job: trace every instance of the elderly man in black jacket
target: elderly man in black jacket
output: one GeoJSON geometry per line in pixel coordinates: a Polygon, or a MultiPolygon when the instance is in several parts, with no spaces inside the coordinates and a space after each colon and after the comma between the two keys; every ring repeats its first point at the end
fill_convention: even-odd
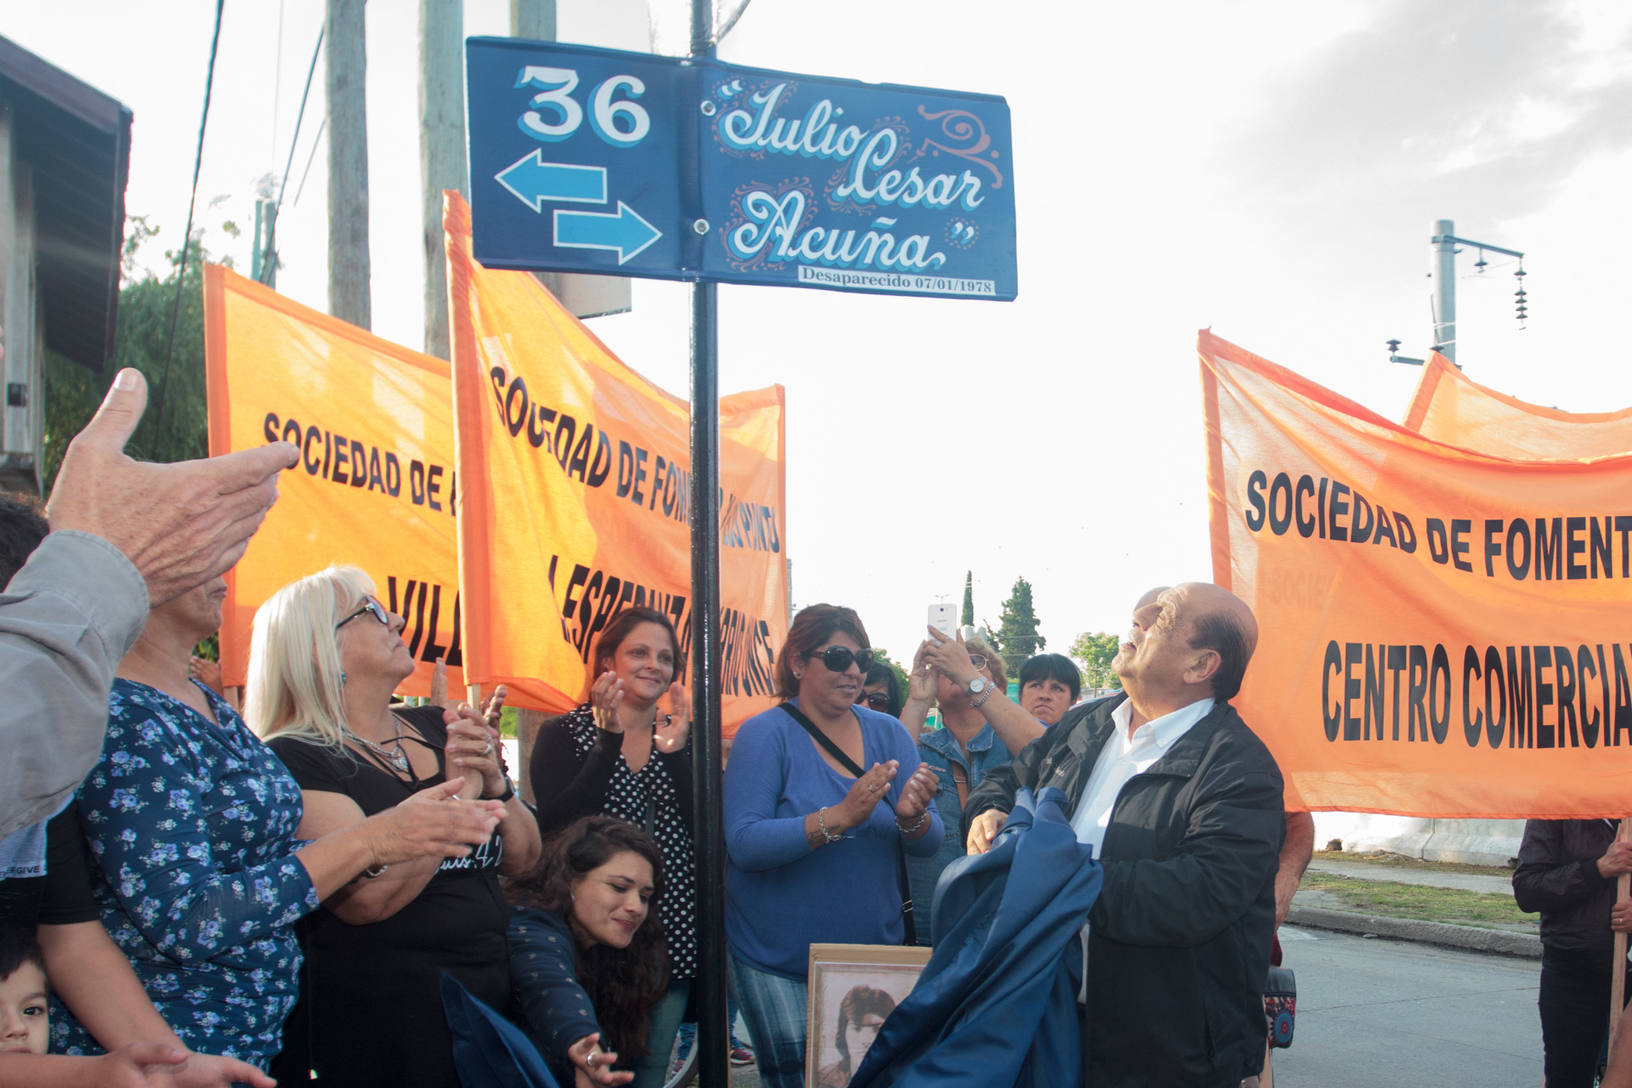
{"type": "Polygon", "coordinates": [[[1086,1083],[1092,1086],[1198,1086],[1232,1088],[1261,1069],[1266,1031],[1262,994],[1275,920],[1274,880],[1285,827],[1282,780],[1272,756],[1230,706],[1257,641],[1256,623],[1247,604],[1216,585],[1187,582],[1138,608],[1113,664],[1126,693],[1078,707],[970,794],[964,812],[969,853],[984,852],[1005,820],[1018,787],[1057,787],[1070,795],[1078,838],[1095,846],[1104,874],[1103,891],[1087,917],[1083,1019],[1086,1083]]]}

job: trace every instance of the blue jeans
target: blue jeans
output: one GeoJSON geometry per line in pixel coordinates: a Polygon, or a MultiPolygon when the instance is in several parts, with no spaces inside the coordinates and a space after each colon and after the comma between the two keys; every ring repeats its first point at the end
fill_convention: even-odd
{"type": "Polygon", "coordinates": [[[676,979],[671,981],[666,994],[650,1011],[648,1033],[648,1054],[635,1068],[635,1078],[631,1083],[631,1088],[662,1088],[668,1079],[670,1059],[674,1041],[686,1008],[692,984],[692,979],[676,979]]]}
{"type": "Polygon", "coordinates": [[[804,1088],[807,1022],[807,983],[803,980],[789,978],[754,968],[733,954],[730,958],[730,976],[732,995],[737,1002],[749,1032],[762,1085],[766,1088],[804,1088]]]}

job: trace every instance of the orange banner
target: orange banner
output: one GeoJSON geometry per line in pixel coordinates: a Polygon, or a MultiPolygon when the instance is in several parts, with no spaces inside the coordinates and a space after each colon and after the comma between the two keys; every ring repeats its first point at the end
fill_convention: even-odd
{"type": "Polygon", "coordinates": [[[1632,785],[1632,642],[1625,616],[1632,576],[1632,456],[1576,461],[1517,462],[1434,442],[1204,331],[1198,341],[1206,417],[1214,580],[1246,599],[1258,618],[1261,638],[1236,706],[1274,752],[1287,781],[1287,807],[1442,817],[1594,817],[1624,814],[1632,785]]]}
{"type": "Polygon", "coordinates": [[[1589,459],[1632,452],[1632,408],[1606,413],[1571,413],[1531,404],[1470,381],[1455,365],[1436,353],[1430,355],[1406,415],[1405,426],[1433,440],[1515,460],[1560,459],[1589,459]]]}
{"type": "Polygon", "coordinates": [[[335,562],[359,566],[376,581],[381,602],[407,620],[403,636],[420,665],[399,691],[427,696],[434,660],[447,655],[449,693],[462,693],[451,390],[449,364],[380,339],[352,325],[306,308],[222,267],[205,267],[205,325],[209,448],[215,454],[283,439],[301,448],[301,464],[280,476],[278,501],[229,578],[220,644],[224,683],[244,684],[253,612],[279,587],[335,562]]]}
{"type": "MultiPolygon", "coordinates": [[[[484,686],[505,682],[515,703],[561,712],[581,701],[587,689],[587,662],[596,635],[620,608],[641,603],[670,615],[681,637],[684,667],[689,667],[691,606],[689,406],[628,368],[527,273],[485,270],[471,258],[469,207],[454,193],[445,196],[457,459],[467,486],[460,515],[460,580],[471,622],[465,644],[467,675],[484,686]]],[[[719,407],[721,456],[722,720],[729,734],[745,718],[775,704],[773,664],[787,628],[783,388],[777,387],[723,398],[719,407]]]]}

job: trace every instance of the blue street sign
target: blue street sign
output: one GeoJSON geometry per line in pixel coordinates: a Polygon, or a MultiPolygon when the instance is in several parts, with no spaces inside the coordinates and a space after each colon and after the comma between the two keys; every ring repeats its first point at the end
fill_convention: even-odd
{"type": "Polygon", "coordinates": [[[484,266],[1004,300],[1017,292],[1009,109],[1002,97],[804,76],[730,65],[517,39],[471,38],[467,42],[471,193],[474,255],[484,266]]]}

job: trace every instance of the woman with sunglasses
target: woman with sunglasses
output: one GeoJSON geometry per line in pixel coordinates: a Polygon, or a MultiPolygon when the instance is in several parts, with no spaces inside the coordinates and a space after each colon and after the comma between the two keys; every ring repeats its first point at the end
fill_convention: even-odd
{"type": "MultiPolygon", "coordinates": [[[[108,699],[109,719],[103,754],[79,792],[85,832],[96,859],[90,878],[103,925],[127,958],[158,1010],[185,1046],[267,1067],[280,1048],[284,1021],[295,1001],[301,953],[295,923],[321,902],[344,898],[362,883],[365,872],[411,869],[486,842],[500,817],[496,803],[453,801],[450,789],[434,790],[341,827],[315,829],[303,823],[302,789],[222,697],[189,677],[189,653],[220,626],[225,584],[219,577],[152,610],[140,637],[122,661],[108,699]]],[[[51,1016],[55,1050],[92,1054],[114,1023],[81,1024],[64,1010],[51,1016]]]]}
{"type": "Polygon", "coordinates": [[[863,688],[856,701],[872,709],[899,719],[903,706],[901,682],[894,668],[884,661],[875,659],[867,669],[863,688]]]}
{"type": "Polygon", "coordinates": [[[907,701],[901,716],[904,727],[917,737],[918,754],[936,774],[935,805],[949,831],[933,857],[908,859],[907,870],[919,922],[916,933],[919,944],[930,945],[937,929],[933,913],[933,894],[943,869],[966,852],[961,832],[963,807],[968,795],[991,770],[1008,763],[1014,754],[1044,732],[1043,724],[1006,696],[1007,679],[1002,658],[980,636],[950,638],[934,628],[915,654],[907,701]],[[940,707],[941,729],[927,731],[922,728],[932,702],[940,707]]]}
{"type": "Polygon", "coordinates": [[[598,636],[591,657],[590,701],[540,726],[528,765],[540,831],[548,837],[579,818],[602,813],[623,819],[644,830],[660,847],[666,879],[655,912],[666,934],[671,978],[666,995],[652,1010],[650,1027],[639,1042],[622,1041],[621,1056],[635,1063],[635,1088],[660,1088],[667,1078],[670,1052],[683,1017],[696,967],[695,866],[692,833],[692,775],[688,744],[690,703],[683,686],[673,681],[680,658],[677,634],[668,616],[649,608],[633,607],[614,615],[598,636]]]}
{"type": "Polygon", "coordinates": [[[751,1033],[762,1083],[769,1088],[798,1088],[804,1084],[808,957],[811,942],[899,944],[905,939],[901,855],[932,856],[942,839],[943,825],[933,805],[934,771],[920,765],[915,745],[897,720],[855,703],[872,657],[866,630],[854,610],[820,603],[796,616],[775,667],[785,704],[750,718],[738,729],[723,783],[726,850],[726,924],[733,988],[751,1033]]]}
{"type": "Polygon", "coordinates": [[[527,874],[541,853],[536,823],[513,789],[499,761],[497,733],[474,709],[394,706],[391,695],[416,666],[401,636],[404,620],[380,606],[369,578],[357,568],[332,567],[282,588],[258,610],[254,623],[245,716],[299,782],[304,813],[298,833],[308,838],[341,831],[420,794],[452,788],[498,806],[502,819],[476,850],[375,867],[333,894],[299,927],[306,958],[298,1002],[284,1028],[284,1050],[272,1068],[280,1084],[319,1081],[360,1087],[410,1085],[458,1087],[440,992],[440,975],[446,970],[482,1001],[503,1010],[510,997],[507,939],[509,913],[497,876],[527,874]]]}

